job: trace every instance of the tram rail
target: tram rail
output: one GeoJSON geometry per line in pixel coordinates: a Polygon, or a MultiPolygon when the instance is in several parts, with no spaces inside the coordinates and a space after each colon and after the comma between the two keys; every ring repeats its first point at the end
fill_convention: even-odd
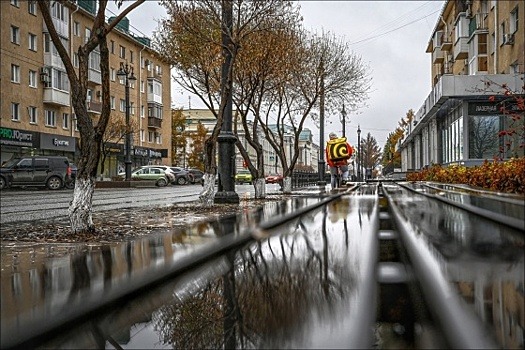
{"type": "MultiPolygon", "coordinates": [[[[475,222],[482,221],[489,230],[496,226],[499,236],[486,244],[494,249],[504,240],[506,253],[500,262],[496,257],[486,258],[496,266],[509,263],[518,264],[523,270],[523,221],[517,216],[508,216],[459,200],[457,188],[440,188],[430,185],[415,188],[403,183],[379,183],[362,184],[328,194],[317,202],[238,233],[224,236],[212,244],[204,246],[172,263],[149,270],[104,293],[87,294],[82,302],[60,312],[50,321],[44,314],[16,327],[2,327],[2,348],[24,348],[56,343],[52,340],[87,324],[93,324],[93,318],[110,329],[116,310],[119,314],[131,304],[148,300],[148,293],[166,293],[163,300],[173,293],[172,280],[183,278],[190,284],[189,276],[202,276],[201,267],[211,264],[222,268],[205,273],[219,276],[232,261],[226,258],[232,252],[276,236],[292,235],[294,230],[287,227],[299,227],[304,233],[319,230],[324,242],[329,232],[326,221],[330,208],[341,203],[348,205],[354,214],[343,215],[344,225],[345,235],[358,234],[359,267],[347,266],[353,276],[354,285],[344,331],[339,342],[333,338],[324,338],[325,343],[308,343],[311,347],[320,346],[354,348],[388,348],[394,346],[378,338],[381,327],[394,330],[406,347],[490,348],[505,347],[495,335],[495,331],[464,301],[447,271],[461,269],[454,264],[480,260],[470,248],[440,237],[443,223],[454,226],[454,220],[462,217],[475,222]],[[302,222],[303,217],[311,217],[311,226],[302,222]],[[446,213],[437,216],[437,209],[446,213]],[[425,213],[424,204],[430,209],[425,213]],[[317,218],[324,219],[322,225],[317,218]]],[[[497,206],[503,203],[521,209],[519,199],[486,195],[497,206]]],[[[457,227],[450,229],[450,237],[467,233],[474,235],[460,222],[457,227]]],[[[221,224],[228,229],[234,226],[233,217],[221,224]]],[[[306,345],[298,342],[285,344],[292,347],[301,347],[306,345]]]]}

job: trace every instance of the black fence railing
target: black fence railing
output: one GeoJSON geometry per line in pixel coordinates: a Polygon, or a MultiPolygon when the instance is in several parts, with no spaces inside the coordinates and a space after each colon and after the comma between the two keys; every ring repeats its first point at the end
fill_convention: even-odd
{"type": "MultiPolygon", "coordinates": [[[[292,174],[292,188],[298,188],[308,186],[317,185],[319,180],[319,176],[318,172],[295,171],[292,174]]],[[[324,182],[326,180],[328,184],[330,180],[330,174],[325,174],[324,182]]]]}

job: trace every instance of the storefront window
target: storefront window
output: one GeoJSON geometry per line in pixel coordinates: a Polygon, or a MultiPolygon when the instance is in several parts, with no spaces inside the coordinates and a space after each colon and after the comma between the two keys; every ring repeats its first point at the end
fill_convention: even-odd
{"type": "Polygon", "coordinates": [[[499,138],[498,133],[500,129],[500,116],[469,116],[469,159],[492,159],[499,156],[499,138]]]}

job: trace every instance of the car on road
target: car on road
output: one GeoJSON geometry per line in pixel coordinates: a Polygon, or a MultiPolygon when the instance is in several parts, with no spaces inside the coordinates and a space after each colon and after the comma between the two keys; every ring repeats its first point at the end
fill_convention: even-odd
{"type": "Polygon", "coordinates": [[[281,184],[283,180],[283,176],[278,174],[271,174],[267,176],[266,175],[265,182],[268,184],[273,184],[278,183],[276,184],[281,184]]]}
{"type": "MultiPolygon", "coordinates": [[[[146,166],[148,167],[143,167],[135,169],[131,172],[131,178],[135,180],[154,180],[156,186],[161,187],[167,186],[170,182],[170,177],[166,173],[165,169],[158,167],[154,167],[146,166]]],[[[118,176],[125,176],[125,173],[120,172],[118,176]]]]}
{"type": "Polygon", "coordinates": [[[70,163],[68,157],[58,156],[31,156],[27,157],[14,158],[4,163],[0,169],[0,190],[8,187],[41,186],[53,190],[57,190],[63,188],[66,183],[71,172],[70,163]]]}
{"type": "Polygon", "coordinates": [[[189,169],[185,169],[189,174],[190,179],[190,183],[194,184],[197,183],[201,184],[202,186],[204,183],[204,178],[203,180],[204,172],[198,169],[192,168],[187,168],[189,169]]]}
{"type": "Polygon", "coordinates": [[[248,184],[252,183],[252,176],[249,170],[239,170],[235,176],[235,182],[238,184],[248,183],[248,184]]]}
{"type": "Polygon", "coordinates": [[[190,176],[187,170],[184,169],[179,167],[172,166],[171,168],[170,166],[171,171],[175,174],[176,179],[175,179],[174,183],[180,185],[184,185],[190,183],[190,176]]]}

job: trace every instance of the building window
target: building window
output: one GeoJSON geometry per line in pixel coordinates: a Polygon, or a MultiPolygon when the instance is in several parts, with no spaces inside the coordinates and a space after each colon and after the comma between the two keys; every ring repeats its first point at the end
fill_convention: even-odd
{"type": "Polygon", "coordinates": [[[133,51],[130,50],[129,53],[130,59],[130,63],[134,63],[134,55],[133,51]]]}
{"type": "Polygon", "coordinates": [[[63,129],[69,129],[69,114],[67,113],[63,113],[62,118],[63,116],[62,121],[62,125],[63,129]]]}
{"type": "Polygon", "coordinates": [[[76,53],[73,53],[73,66],[76,68],[80,67],[79,66],[79,62],[78,53],[74,52],[76,53]]]}
{"type": "Polygon", "coordinates": [[[74,36],[80,36],[80,23],[75,21],[73,25],[73,32],[74,36]]]}
{"type": "Polygon", "coordinates": [[[19,28],[15,26],[11,26],[11,42],[17,44],[21,43],[20,42],[20,30],[19,28]]]}
{"type": "Polygon", "coordinates": [[[11,67],[11,82],[16,83],[20,83],[20,67],[17,65],[12,64],[11,67]]]}
{"type": "Polygon", "coordinates": [[[115,81],[116,79],[116,72],[114,68],[110,68],[110,77],[111,81],[115,81]]]}
{"type": "Polygon", "coordinates": [[[55,127],[56,125],[56,113],[55,111],[45,110],[45,125],[51,127],[55,127]]]}
{"type": "Polygon", "coordinates": [[[155,138],[155,135],[153,131],[148,131],[148,141],[149,143],[153,143],[155,138]]]}
{"type": "Polygon", "coordinates": [[[144,142],[145,140],[145,131],[146,130],[142,129],[140,131],[140,138],[141,142],[144,142]]]}
{"type": "Polygon", "coordinates": [[[511,11],[510,16],[510,20],[509,27],[510,25],[509,32],[510,34],[514,34],[518,29],[518,7],[517,7],[511,11]]]}
{"type": "Polygon", "coordinates": [[[110,42],[110,50],[111,54],[112,54],[116,53],[114,51],[115,47],[115,43],[112,39],[110,42]]]}
{"type": "Polygon", "coordinates": [[[110,106],[112,110],[115,110],[116,105],[116,101],[115,96],[111,96],[110,99],[110,106]]]}
{"type": "Polygon", "coordinates": [[[86,27],[85,30],[85,38],[84,43],[87,43],[89,40],[91,36],[91,29],[90,29],[86,27]]]}
{"type": "Polygon", "coordinates": [[[144,93],[145,91],[145,84],[143,80],[141,80],[140,83],[140,89],[141,93],[144,93]]]}
{"type": "Polygon", "coordinates": [[[19,7],[19,0],[11,0],[10,4],[11,2],[11,6],[12,5],[16,7],[19,7]]]}
{"type": "Polygon", "coordinates": [[[120,112],[125,112],[125,109],[126,105],[125,100],[121,99],[120,100],[120,112]]]}
{"type": "Polygon", "coordinates": [[[30,124],[37,124],[37,107],[31,106],[28,107],[29,120],[30,124]]]}
{"type": "Polygon", "coordinates": [[[29,70],[29,86],[35,88],[37,87],[37,72],[32,70],[29,70]]]}
{"type": "Polygon", "coordinates": [[[20,121],[20,107],[19,103],[13,103],[15,102],[11,103],[11,120],[14,121],[20,121]]]}
{"type": "Polygon", "coordinates": [[[28,46],[29,50],[33,51],[37,51],[37,37],[35,34],[29,33],[28,36],[28,46]]]}
{"type": "Polygon", "coordinates": [[[145,106],[143,105],[141,105],[141,109],[140,114],[141,118],[145,118],[145,106]]]}
{"type": "Polygon", "coordinates": [[[121,46],[120,45],[119,57],[123,59],[127,58],[126,57],[126,51],[125,47],[121,46]]]}
{"type": "Polygon", "coordinates": [[[132,102],[130,102],[130,113],[131,115],[135,115],[134,103],[132,102]]]}
{"type": "Polygon", "coordinates": [[[155,132],[155,142],[158,144],[162,144],[162,135],[159,133],[155,132]]]}
{"type": "Polygon", "coordinates": [[[34,15],[36,15],[36,1],[32,0],[29,0],[28,3],[28,13],[34,15]]]}
{"type": "Polygon", "coordinates": [[[500,26],[500,45],[504,45],[505,43],[505,35],[507,34],[506,30],[506,26],[504,21],[500,26]]]}
{"type": "Polygon", "coordinates": [[[75,114],[72,115],[72,119],[74,126],[74,130],[78,132],[79,131],[77,119],[75,114]]]}

